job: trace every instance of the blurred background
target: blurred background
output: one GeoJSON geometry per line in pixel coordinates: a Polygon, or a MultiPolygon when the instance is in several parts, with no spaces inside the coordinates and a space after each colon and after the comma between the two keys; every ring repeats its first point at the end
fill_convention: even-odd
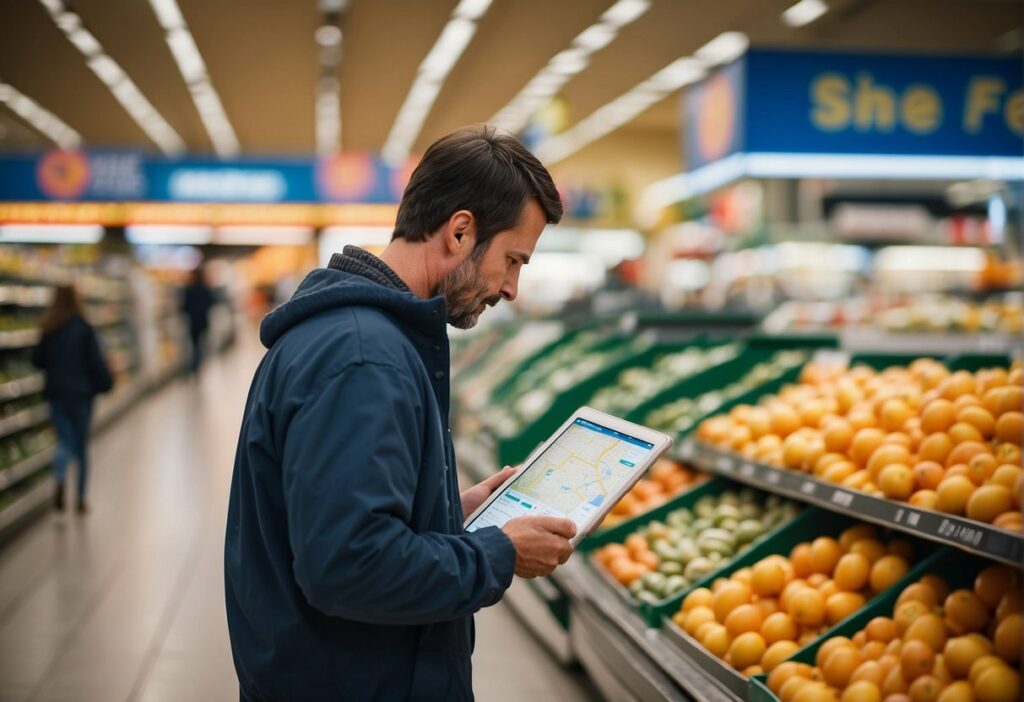
{"type": "MultiPolygon", "coordinates": [[[[1019,347],[1024,313],[1021,219],[1024,191],[1023,4],[1013,0],[455,0],[5,0],[0,15],[0,700],[230,699],[237,694],[226,640],[219,563],[227,485],[247,385],[262,353],[255,332],[262,315],[288,298],[305,274],[350,243],[378,252],[388,243],[399,198],[419,155],[432,141],[461,126],[485,121],[515,133],[550,169],[566,203],[565,220],[548,228],[521,280],[519,299],[488,312],[476,330],[456,333],[457,422],[465,436],[487,436],[485,447],[517,437],[587,373],[570,353],[577,374],[530,387],[530,375],[508,377],[522,361],[598,320],[641,344],[647,330],[674,338],[765,336],[822,339],[845,352],[1007,353],[1019,347]],[[52,514],[54,441],[39,371],[28,362],[55,285],[74,283],[117,382],[95,408],[90,515],[52,514]],[[186,374],[193,351],[183,289],[199,269],[212,293],[199,377],[186,374]],[[494,391],[519,381],[523,391],[497,403],[494,391]]],[[[583,674],[563,671],[524,634],[522,609],[483,614],[476,689],[481,699],[502,699],[514,682],[545,699],[588,699],[601,694],[583,674]],[[531,657],[538,679],[522,684],[502,666],[501,646],[531,657]]],[[[521,456],[516,449],[480,460],[478,444],[464,462],[481,475],[521,456]]],[[[597,350],[586,359],[598,369],[613,366],[597,350]]]]}

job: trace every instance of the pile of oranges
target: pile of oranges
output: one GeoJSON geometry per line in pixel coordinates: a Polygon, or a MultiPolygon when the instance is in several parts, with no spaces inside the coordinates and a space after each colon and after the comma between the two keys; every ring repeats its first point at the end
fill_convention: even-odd
{"type": "Polygon", "coordinates": [[[711,589],[700,588],[687,595],[680,610],[673,617],[674,623],[696,639],[707,649],[746,676],[770,672],[833,625],[864,607],[868,599],[895,584],[908,573],[913,556],[912,544],[900,537],[883,543],[874,525],[858,524],[845,530],[838,539],[821,537],[793,548],[788,557],[772,555],[715,582],[711,589]]]}
{"type": "Polygon", "coordinates": [[[638,481],[634,487],[618,502],[602,523],[602,528],[610,527],[655,508],[694,486],[706,478],[705,474],[698,473],[672,460],[663,458],[657,461],[646,477],[638,481]]]}
{"type": "Polygon", "coordinates": [[[1009,370],[998,368],[953,372],[933,359],[918,359],[907,367],[892,367],[880,372],[862,366],[846,369],[810,364],[803,369],[800,385],[785,386],[778,395],[766,396],[757,406],[739,405],[729,413],[707,419],[698,429],[698,438],[768,464],[808,472],[820,478],[876,496],[909,503],[920,508],[964,516],[1012,531],[1022,531],[1021,497],[1024,486],[1021,465],[1021,443],[1024,438],[1022,371],[1017,363],[1009,370]]]}
{"type": "Polygon", "coordinates": [[[876,617],[851,638],[833,636],[818,649],[814,666],[792,661],[781,663],[770,672],[766,684],[784,702],[1018,702],[1021,698],[1020,660],[1021,652],[1021,574],[1006,565],[993,565],[978,573],[973,589],[951,590],[942,578],[930,573],[902,591],[895,605],[893,617],[876,617]]]}

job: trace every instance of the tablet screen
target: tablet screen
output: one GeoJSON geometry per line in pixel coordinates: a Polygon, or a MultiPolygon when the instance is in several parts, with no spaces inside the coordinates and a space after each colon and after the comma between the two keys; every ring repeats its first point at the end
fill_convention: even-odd
{"type": "Polygon", "coordinates": [[[566,517],[574,521],[581,530],[608,499],[613,498],[638,470],[643,470],[645,460],[653,449],[653,444],[578,417],[566,430],[481,513],[465,529],[471,532],[490,525],[500,527],[513,518],[528,515],[566,517]]]}

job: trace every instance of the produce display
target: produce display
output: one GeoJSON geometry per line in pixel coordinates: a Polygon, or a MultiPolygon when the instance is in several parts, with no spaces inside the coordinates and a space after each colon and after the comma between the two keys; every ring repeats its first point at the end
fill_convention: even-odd
{"type": "Polygon", "coordinates": [[[753,542],[777,526],[793,518],[798,512],[797,505],[775,496],[760,496],[749,488],[738,491],[727,490],[718,495],[704,495],[690,508],[682,507],[667,514],[664,521],[652,521],[637,530],[620,543],[608,544],[595,551],[594,560],[638,601],[652,603],[671,597],[699,581],[733,557],[749,548],[753,542]]]}
{"type": "Polygon", "coordinates": [[[55,444],[56,438],[54,431],[49,426],[26,431],[4,439],[0,443],[0,472],[29,458],[47,449],[55,444]]]}
{"type": "Polygon", "coordinates": [[[647,476],[638,481],[634,486],[615,506],[602,522],[601,528],[608,528],[634,517],[650,511],[706,479],[706,474],[699,473],[671,459],[661,458],[650,468],[647,476]]]}
{"type": "Polygon", "coordinates": [[[868,601],[906,576],[914,559],[914,548],[909,539],[891,536],[884,540],[874,526],[859,524],[846,529],[837,539],[825,536],[796,545],[787,556],[771,555],[714,583],[711,588],[700,588],[687,595],[680,610],[672,618],[674,623],[696,639],[709,651],[746,676],[769,672],[831,627],[864,607],[868,601]]]}
{"type": "Polygon", "coordinates": [[[588,403],[592,407],[616,416],[621,416],[629,412],[638,405],[653,398],[685,378],[735,358],[741,350],[740,344],[727,344],[710,348],[688,347],[678,353],[668,354],[660,358],[649,368],[630,368],[621,373],[616,384],[600,390],[588,403]]]}
{"type": "Polygon", "coordinates": [[[0,358],[0,384],[18,380],[35,375],[39,372],[26,358],[14,357],[12,358],[0,358]]]}
{"type": "Polygon", "coordinates": [[[779,377],[788,370],[798,367],[807,360],[807,354],[802,351],[779,351],[768,360],[755,365],[739,379],[717,390],[706,393],[695,398],[685,397],[667,404],[649,413],[644,421],[645,424],[663,431],[676,432],[687,432],[700,418],[718,410],[722,405],[763,384],[779,377]]]}
{"type": "Polygon", "coordinates": [[[785,386],[778,394],[765,397],[756,406],[742,405],[702,423],[696,435],[703,440],[777,467],[805,471],[823,479],[876,496],[909,503],[917,507],[963,516],[1015,532],[1022,531],[1021,508],[1022,481],[1021,443],[1024,438],[1022,367],[952,371],[936,359],[919,359],[907,366],[894,366],[878,372],[864,365],[848,369],[808,364],[802,373],[800,384],[785,386]]]}
{"type": "Polygon", "coordinates": [[[793,661],[777,664],[767,677],[767,686],[784,702],[908,702],[1018,702],[1021,698],[1020,662],[1022,641],[1021,572],[1005,565],[992,565],[979,572],[972,587],[952,590],[942,574],[928,574],[902,591],[890,616],[877,616],[853,636],[829,638],[818,650],[813,665],[793,661]]]}

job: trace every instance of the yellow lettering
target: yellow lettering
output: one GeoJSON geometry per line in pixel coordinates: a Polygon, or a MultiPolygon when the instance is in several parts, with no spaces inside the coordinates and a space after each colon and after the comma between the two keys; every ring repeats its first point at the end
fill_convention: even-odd
{"type": "Polygon", "coordinates": [[[863,131],[871,131],[874,126],[880,131],[892,131],[896,123],[896,98],[893,90],[882,86],[875,86],[871,74],[862,74],[858,76],[855,98],[855,116],[854,121],[857,129],[863,131]]]}
{"type": "Polygon", "coordinates": [[[985,115],[997,112],[999,107],[999,97],[1006,89],[1004,80],[994,77],[974,77],[968,87],[968,95],[965,108],[964,129],[969,133],[976,134],[981,131],[985,115]]]}
{"type": "Polygon", "coordinates": [[[850,90],[849,82],[842,76],[837,74],[823,74],[812,83],[812,99],[814,106],[811,112],[812,123],[819,129],[826,131],[839,131],[849,126],[851,111],[848,97],[850,90]]]}
{"type": "Polygon", "coordinates": [[[1005,120],[1009,130],[1019,135],[1024,133],[1024,89],[1013,92],[1007,101],[1004,112],[1005,120]]]}
{"type": "Polygon", "coordinates": [[[933,89],[924,85],[912,85],[904,92],[901,102],[901,116],[904,126],[907,130],[917,134],[926,134],[934,131],[939,125],[941,121],[941,103],[939,97],[933,89]]]}

